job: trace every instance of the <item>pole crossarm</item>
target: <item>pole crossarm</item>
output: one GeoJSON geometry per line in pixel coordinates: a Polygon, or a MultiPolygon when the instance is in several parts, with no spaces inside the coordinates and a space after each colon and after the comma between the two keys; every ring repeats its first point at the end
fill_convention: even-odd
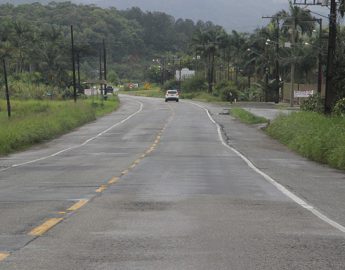
{"type": "MultiPolygon", "coordinates": [[[[294,0],[294,5],[312,5],[327,6],[329,5],[331,1],[329,0],[294,0]]],[[[335,1],[338,3],[341,1],[335,1]]]]}

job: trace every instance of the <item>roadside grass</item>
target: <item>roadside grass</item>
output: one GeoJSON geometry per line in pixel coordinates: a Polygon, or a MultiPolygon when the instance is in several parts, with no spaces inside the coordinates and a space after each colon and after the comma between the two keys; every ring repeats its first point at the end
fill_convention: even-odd
{"type": "Polygon", "coordinates": [[[119,104],[118,98],[115,97],[103,102],[99,100],[94,101],[89,99],[79,100],[75,103],[72,101],[28,100],[11,100],[12,114],[10,119],[7,118],[6,102],[0,99],[0,155],[5,155],[16,151],[21,150],[33,145],[56,137],[84,124],[94,120],[98,117],[106,114],[118,108],[119,104]]]}
{"type": "Polygon", "coordinates": [[[286,145],[290,148],[303,156],[315,161],[326,164],[339,169],[345,169],[345,118],[343,117],[325,116],[317,113],[309,112],[297,112],[286,116],[282,115],[280,116],[270,124],[266,130],[269,135],[286,145]]]}
{"type": "Polygon", "coordinates": [[[137,96],[151,97],[164,98],[165,94],[159,89],[161,88],[154,88],[152,89],[146,90],[142,89],[134,90],[130,90],[125,91],[123,90],[119,92],[122,94],[126,94],[130,95],[137,96]]]}
{"type": "Polygon", "coordinates": [[[268,123],[268,119],[267,119],[263,117],[256,116],[242,108],[236,107],[234,107],[230,109],[230,114],[241,121],[242,122],[249,124],[255,124],[268,123]]]}

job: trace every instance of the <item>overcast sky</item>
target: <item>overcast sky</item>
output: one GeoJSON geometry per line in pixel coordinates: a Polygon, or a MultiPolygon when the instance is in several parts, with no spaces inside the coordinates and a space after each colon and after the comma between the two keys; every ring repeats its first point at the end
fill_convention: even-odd
{"type": "MultiPolygon", "coordinates": [[[[174,16],[176,18],[189,18],[196,21],[200,19],[204,21],[210,20],[215,23],[223,26],[229,31],[234,30],[251,32],[256,28],[267,23],[267,20],[261,18],[264,16],[270,16],[283,9],[288,9],[289,5],[288,0],[75,0],[82,3],[93,3],[102,6],[113,6],[119,9],[125,9],[136,5],[145,11],[163,11],[174,16]]],[[[327,14],[327,8],[320,8],[310,7],[310,9],[327,14]]]]}

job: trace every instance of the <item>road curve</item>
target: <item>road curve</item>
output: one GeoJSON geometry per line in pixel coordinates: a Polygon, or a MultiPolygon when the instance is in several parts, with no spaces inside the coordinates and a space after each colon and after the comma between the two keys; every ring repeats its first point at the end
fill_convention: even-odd
{"type": "Polygon", "coordinates": [[[0,269],[211,269],[343,269],[345,264],[345,243],[344,234],[297,204],[250,167],[238,154],[222,144],[216,127],[204,109],[189,102],[167,103],[160,99],[142,98],[121,96],[122,105],[119,111],[38,148],[1,159],[0,164],[4,170],[0,172],[0,269]]]}

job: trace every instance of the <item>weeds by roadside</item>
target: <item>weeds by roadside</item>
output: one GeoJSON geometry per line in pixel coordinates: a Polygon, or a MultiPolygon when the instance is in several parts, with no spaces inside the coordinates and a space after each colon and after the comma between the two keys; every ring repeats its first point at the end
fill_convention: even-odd
{"type": "Polygon", "coordinates": [[[269,135],[278,140],[300,154],[312,160],[327,164],[335,168],[341,169],[345,169],[345,117],[326,116],[312,112],[299,112],[286,116],[281,116],[271,123],[269,127],[266,130],[269,135]]]}
{"type": "Polygon", "coordinates": [[[7,117],[5,101],[0,99],[0,155],[4,155],[16,151],[23,149],[32,145],[58,136],[95,119],[100,116],[115,110],[119,104],[117,97],[104,102],[103,101],[81,100],[76,103],[72,101],[51,101],[47,100],[43,101],[33,100],[12,100],[12,116],[9,120],[7,117]]]}
{"type": "Polygon", "coordinates": [[[230,113],[233,116],[238,119],[242,122],[249,124],[257,124],[268,123],[268,121],[266,118],[257,116],[249,112],[244,109],[237,107],[233,107],[235,108],[231,108],[230,113]]]}

